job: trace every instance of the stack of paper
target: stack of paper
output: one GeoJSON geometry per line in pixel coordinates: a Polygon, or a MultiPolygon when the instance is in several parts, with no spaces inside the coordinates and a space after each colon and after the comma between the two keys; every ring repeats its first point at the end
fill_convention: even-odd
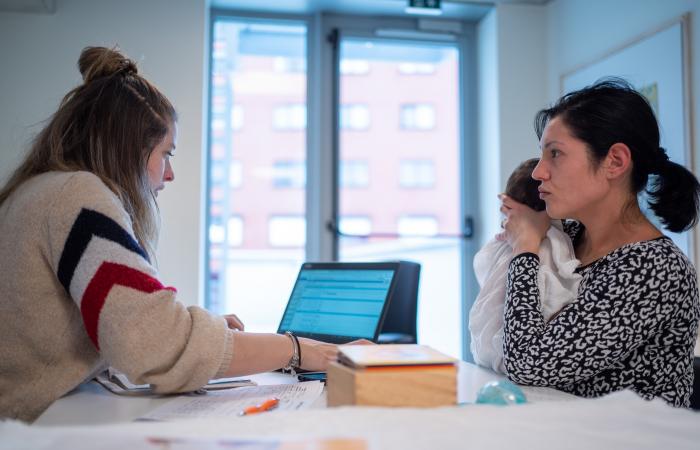
{"type": "MultiPolygon", "coordinates": [[[[98,375],[95,380],[114,394],[128,396],[137,396],[154,395],[150,385],[134,385],[124,374],[117,371],[112,368],[109,368],[98,375]]],[[[212,380],[204,387],[199,392],[213,391],[217,390],[248,386],[254,386],[257,384],[250,379],[232,378],[224,378],[220,379],[212,380]]]]}

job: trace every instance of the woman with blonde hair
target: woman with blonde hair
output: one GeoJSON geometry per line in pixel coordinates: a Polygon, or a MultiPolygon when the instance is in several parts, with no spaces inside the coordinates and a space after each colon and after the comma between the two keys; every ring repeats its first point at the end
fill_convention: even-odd
{"type": "Polygon", "coordinates": [[[337,353],[336,346],[289,335],[243,333],[243,326],[236,316],[217,317],[198,307],[186,307],[176,300],[176,289],[161,285],[153,262],[158,230],[157,192],[175,178],[171,163],[177,140],[177,115],[171,103],[156,87],[140,76],[134,63],[115,50],[93,46],[82,51],[78,64],[84,82],[68,93],[33,144],[28,155],[0,192],[0,258],[3,262],[0,285],[0,417],[33,421],[54,401],[109,365],[123,372],[136,384],[150,384],[159,394],[196,390],[213,378],[255,373],[285,367],[324,370],[337,353]]]}

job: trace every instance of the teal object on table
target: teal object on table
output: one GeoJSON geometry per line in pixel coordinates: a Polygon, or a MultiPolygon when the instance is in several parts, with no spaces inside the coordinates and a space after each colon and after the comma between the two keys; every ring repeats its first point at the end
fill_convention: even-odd
{"type": "Polygon", "coordinates": [[[486,383],[477,393],[476,404],[484,404],[505,405],[526,403],[527,401],[526,397],[522,390],[515,384],[507,380],[497,380],[486,383]]]}

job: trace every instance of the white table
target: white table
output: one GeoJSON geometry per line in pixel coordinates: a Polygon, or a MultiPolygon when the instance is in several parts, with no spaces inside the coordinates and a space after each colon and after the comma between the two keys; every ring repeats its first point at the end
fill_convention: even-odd
{"type": "MultiPolygon", "coordinates": [[[[57,401],[36,420],[35,424],[52,426],[61,425],[88,425],[130,422],[168,401],[170,397],[131,397],[119,396],[111,393],[96,382],[92,381],[84,384],[72,392],[57,401]]],[[[458,386],[458,402],[474,402],[479,388],[489,381],[505,378],[493,372],[465,362],[461,362],[459,367],[458,386]]],[[[296,383],[296,378],[282,373],[272,372],[255,375],[248,377],[260,385],[296,383]]],[[[317,408],[326,408],[326,403],[325,393],[313,406],[317,408]]]]}
{"type": "MultiPolygon", "coordinates": [[[[661,400],[645,401],[630,391],[615,393],[599,399],[579,399],[548,389],[524,388],[529,401],[526,405],[502,406],[470,404],[463,406],[431,408],[324,407],[323,399],[313,408],[302,411],[277,411],[245,417],[165,422],[130,422],[135,418],[162,404],[167,399],[131,398],[116,396],[96,385],[88,384],[53,404],[32,427],[16,422],[0,422],[0,449],[107,448],[133,448],[132,442],[145,442],[147,437],[201,439],[217,442],[222,439],[271,439],[283,442],[301,438],[316,442],[325,438],[349,437],[365,441],[369,450],[384,450],[517,449],[560,450],[651,449],[697,450],[700,446],[700,413],[669,407],[661,400]]],[[[499,377],[491,372],[463,362],[460,366],[458,390],[460,401],[473,401],[478,390],[485,382],[499,377]]],[[[259,383],[294,383],[290,376],[272,373],[252,377],[259,383]]]]}

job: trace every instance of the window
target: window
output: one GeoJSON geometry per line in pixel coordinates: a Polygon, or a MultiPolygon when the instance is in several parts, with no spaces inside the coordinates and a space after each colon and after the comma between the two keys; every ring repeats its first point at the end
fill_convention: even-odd
{"type": "Polygon", "coordinates": [[[268,239],[271,246],[278,247],[302,247],[305,245],[306,225],[305,219],[300,216],[274,216],[269,219],[268,226],[268,239]]]}
{"type": "Polygon", "coordinates": [[[341,105],[340,112],[340,128],[348,130],[365,130],[369,128],[370,122],[370,115],[368,107],[366,105],[358,104],[348,104],[344,105],[341,105]]]}
{"type": "Polygon", "coordinates": [[[343,216],[339,222],[340,233],[357,236],[364,236],[369,235],[372,231],[372,223],[370,218],[366,216],[343,216]]]}
{"type": "Polygon", "coordinates": [[[277,161],[273,163],[272,180],[273,186],[276,188],[301,188],[305,187],[306,181],[306,172],[305,163],[302,161],[277,161]]]}
{"type": "Polygon", "coordinates": [[[435,65],[428,63],[402,63],[398,65],[398,70],[400,74],[409,75],[429,75],[435,73],[435,65]]]}
{"type": "Polygon", "coordinates": [[[402,129],[411,130],[429,130],[435,128],[435,112],[433,106],[428,104],[405,104],[400,106],[400,125],[402,129]]]}
{"type": "Polygon", "coordinates": [[[364,75],[369,73],[370,67],[369,61],[365,60],[357,59],[344,59],[340,61],[340,71],[341,75],[364,75]]]}
{"type": "Polygon", "coordinates": [[[404,160],[400,162],[399,171],[399,183],[401,187],[408,188],[429,188],[433,187],[435,183],[434,162],[430,160],[404,160]]]}
{"type": "Polygon", "coordinates": [[[468,357],[464,318],[454,312],[468,308],[476,293],[462,263],[471,259],[460,237],[463,223],[473,214],[474,177],[464,177],[473,139],[461,140],[473,134],[474,105],[462,95],[475,96],[462,68],[473,67],[472,53],[463,51],[473,45],[474,27],[465,23],[466,33],[450,33],[448,41],[425,40],[414,19],[333,15],[243,14],[220,7],[212,9],[209,92],[207,207],[206,307],[219,314],[234,311],[246,320],[246,328],[256,332],[275,332],[300,265],[304,260],[373,261],[408,259],[423,264],[420,294],[423,299],[418,321],[420,342],[455,356],[468,357]],[[388,26],[420,32],[385,37],[374,32],[388,26]],[[328,42],[326,30],[338,28],[338,41],[328,42]],[[343,234],[333,234],[326,224],[334,223],[343,234]],[[307,59],[307,49],[314,49],[314,58],[307,59]],[[313,86],[313,95],[307,96],[307,86],[313,86]]]}
{"type": "Polygon", "coordinates": [[[279,106],[274,109],[273,116],[273,128],[277,130],[302,130],[306,128],[306,106],[302,104],[293,104],[289,105],[279,106]]]}
{"type": "Polygon", "coordinates": [[[369,184],[369,167],[367,161],[346,160],[340,162],[340,181],[341,187],[348,188],[356,188],[367,187],[369,184]]]}
{"type": "Polygon", "coordinates": [[[244,228],[243,218],[240,216],[230,216],[228,220],[227,229],[227,240],[229,246],[238,247],[243,244],[243,226],[244,228]]]}
{"type": "Polygon", "coordinates": [[[243,126],[244,120],[244,116],[243,107],[240,105],[233,105],[231,109],[231,130],[240,130],[243,126]]]}
{"type": "Polygon", "coordinates": [[[218,114],[225,113],[227,106],[227,100],[224,96],[220,95],[214,95],[212,101],[212,112],[218,114]]]}
{"type": "Polygon", "coordinates": [[[221,118],[216,118],[212,120],[211,127],[212,133],[215,138],[223,138],[226,134],[226,121],[221,118]]]}
{"type": "Polygon", "coordinates": [[[305,58],[281,57],[275,57],[273,65],[275,72],[300,73],[305,73],[306,69],[306,62],[305,58]]]}
{"type": "Polygon", "coordinates": [[[282,310],[301,263],[305,260],[306,173],[304,167],[306,159],[306,55],[307,41],[305,21],[256,18],[239,18],[213,13],[209,95],[209,157],[207,205],[208,219],[206,258],[206,307],[217,314],[235,311],[245,319],[247,329],[262,332],[275,332],[280,320],[275,311],[282,310]],[[296,187],[292,189],[278,189],[274,186],[296,187]]]}
{"type": "Polygon", "coordinates": [[[233,160],[230,165],[229,174],[229,186],[232,188],[237,188],[241,187],[242,183],[243,171],[242,162],[235,160],[233,160]]]}
{"type": "Polygon", "coordinates": [[[427,216],[404,216],[399,218],[397,227],[399,235],[409,237],[426,236],[434,236],[438,234],[438,222],[435,217],[427,216]]]}
{"type": "Polygon", "coordinates": [[[216,244],[220,244],[224,242],[225,236],[225,230],[223,226],[219,224],[211,224],[209,228],[209,238],[210,242],[216,244]]]}

